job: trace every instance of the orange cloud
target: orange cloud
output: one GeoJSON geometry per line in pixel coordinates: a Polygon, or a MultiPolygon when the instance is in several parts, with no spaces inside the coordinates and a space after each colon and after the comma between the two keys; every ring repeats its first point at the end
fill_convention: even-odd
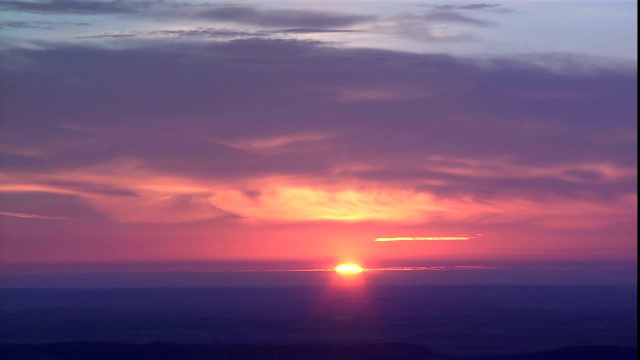
{"type": "Polygon", "coordinates": [[[430,156],[426,158],[427,162],[426,168],[448,174],[461,175],[480,178],[492,178],[505,177],[526,178],[547,177],[570,181],[581,182],[594,181],[579,175],[589,173],[596,175],[604,182],[636,177],[637,170],[633,167],[624,167],[611,163],[601,162],[566,164],[538,166],[528,164],[524,165],[518,164],[508,157],[497,157],[485,159],[472,159],[456,157],[436,156],[430,156]]]}
{"type": "MultiPolygon", "coordinates": [[[[322,221],[352,222],[373,221],[415,224],[448,221],[483,223],[529,222],[548,227],[592,227],[624,220],[636,214],[637,195],[618,196],[601,203],[590,198],[551,196],[535,198],[512,194],[505,194],[488,199],[479,199],[470,194],[445,197],[426,191],[416,191],[406,186],[407,181],[399,183],[348,180],[327,182],[318,177],[259,177],[240,180],[214,180],[161,173],[150,169],[145,162],[128,157],[71,171],[54,171],[37,174],[7,173],[0,176],[0,192],[45,192],[80,197],[89,205],[119,222],[178,223],[208,220],[227,217],[241,218],[247,221],[284,223],[289,222],[322,221]],[[247,195],[250,188],[253,195],[247,195]]],[[[631,170],[607,164],[582,164],[552,168],[519,167],[504,160],[489,168],[468,160],[435,158],[435,166],[438,170],[472,177],[496,177],[508,173],[565,177],[577,182],[590,180],[580,175],[580,171],[600,173],[595,181],[609,181],[632,176],[631,170]]]]}
{"type": "Polygon", "coordinates": [[[448,211],[437,205],[431,195],[396,189],[344,189],[296,184],[277,183],[273,184],[261,184],[261,194],[257,202],[237,190],[217,191],[210,198],[212,203],[230,212],[239,214],[250,219],[281,222],[296,221],[325,220],[344,221],[348,222],[369,220],[411,222],[416,223],[428,221],[431,213],[435,214],[448,211]]]}
{"type": "Polygon", "coordinates": [[[441,236],[419,237],[383,237],[377,238],[373,241],[379,242],[383,242],[406,241],[465,241],[476,237],[472,236],[460,235],[458,236],[441,236]]]}

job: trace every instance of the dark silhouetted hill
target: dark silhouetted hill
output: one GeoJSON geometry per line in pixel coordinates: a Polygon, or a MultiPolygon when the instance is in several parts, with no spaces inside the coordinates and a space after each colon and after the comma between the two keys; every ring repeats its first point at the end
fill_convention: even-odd
{"type": "Polygon", "coordinates": [[[1,359],[22,360],[54,360],[84,360],[88,359],[97,360],[167,360],[234,359],[251,360],[255,359],[268,360],[296,360],[300,359],[313,360],[331,360],[400,359],[416,360],[433,359],[445,359],[441,355],[424,347],[402,344],[368,344],[346,345],[204,345],[189,345],[166,343],[128,344],[93,342],[67,342],[50,344],[32,345],[2,345],[0,353],[1,359]]]}
{"type": "Polygon", "coordinates": [[[574,347],[565,347],[557,349],[524,354],[493,356],[483,356],[473,357],[474,360],[616,360],[637,359],[637,348],[621,346],[576,346],[574,347]]]}
{"type": "Polygon", "coordinates": [[[636,360],[637,348],[618,346],[589,346],[569,347],[532,353],[503,355],[461,356],[440,354],[426,347],[408,344],[353,344],[347,345],[323,344],[270,345],[180,344],[159,342],[144,344],[129,344],[98,342],[65,342],[46,344],[0,344],[0,359],[15,360],[118,360],[202,360],[206,359],[271,360],[382,360],[390,359],[399,360],[577,360],[636,360]]]}

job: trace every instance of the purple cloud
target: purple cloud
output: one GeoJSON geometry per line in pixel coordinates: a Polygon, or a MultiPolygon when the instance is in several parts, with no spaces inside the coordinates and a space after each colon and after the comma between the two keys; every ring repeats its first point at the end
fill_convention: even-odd
{"type": "Polygon", "coordinates": [[[163,30],[141,31],[119,32],[108,32],[95,34],[81,35],[74,36],[77,39],[92,39],[115,38],[131,38],[136,37],[140,38],[149,37],[184,38],[218,38],[222,39],[237,38],[262,37],[268,36],[270,34],[262,31],[258,32],[251,32],[213,28],[194,28],[196,29],[182,30],[163,30]]]}
{"type": "Polygon", "coordinates": [[[375,20],[375,17],[366,15],[354,15],[331,12],[287,9],[263,10],[252,7],[244,6],[223,6],[198,13],[200,17],[214,20],[225,21],[256,25],[268,27],[285,27],[316,28],[320,29],[338,27],[346,27],[375,20]]]}
{"type": "Polygon", "coordinates": [[[0,5],[2,9],[23,12],[46,13],[63,13],[86,14],[102,14],[125,13],[135,12],[142,6],[146,4],[141,2],[127,2],[119,0],[109,1],[94,1],[72,0],[49,0],[47,1],[3,1],[0,5]]]}
{"type": "Polygon", "coordinates": [[[468,10],[478,10],[495,9],[501,6],[498,4],[484,4],[478,3],[480,4],[453,5],[427,5],[435,10],[442,11],[468,10]]]}
{"type": "Polygon", "coordinates": [[[444,12],[439,11],[435,12],[431,12],[417,16],[420,18],[428,21],[437,22],[445,22],[462,23],[480,26],[484,27],[494,25],[495,23],[491,21],[477,19],[454,12],[444,12]]]}
{"type": "MultiPolygon", "coordinates": [[[[331,213],[285,212],[285,205],[307,207],[310,203],[295,204],[302,195],[328,203],[363,204],[376,211],[361,216],[390,216],[383,209],[395,209],[390,199],[417,207],[432,200],[474,203],[480,215],[487,211],[496,219],[522,220],[518,216],[545,217],[543,209],[563,201],[572,205],[548,216],[578,218],[575,208],[590,212],[586,218],[622,218],[635,192],[637,138],[622,135],[636,132],[637,76],[633,68],[615,69],[571,56],[571,63],[585,62],[581,70],[547,67],[544,62],[505,58],[481,61],[462,60],[451,56],[325,47],[313,42],[251,39],[214,44],[181,44],[115,50],[86,47],[61,47],[42,50],[12,49],[8,58],[22,61],[2,70],[6,93],[2,100],[4,128],[9,140],[3,146],[2,169],[15,186],[5,191],[38,191],[76,199],[118,221],[179,222],[266,216],[270,214],[316,219],[331,213]],[[389,195],[349,194],[343,184],[354,184],[389,195]],[[519,211],[494,213],[481,207],[486,201],[508,204],[504,208],[519,211]],[[115,212],[123,208],[131,209],[125,215],[115,212]],[[185,216],[169,218],[176,210],[185,216]],[[342,201],[356,195],[357,201],[342,201]],[[587,208],[585,201],[599,205],[587,208]]],[[[5,212],[39,213],[31,209],[3,208],[5,212]]],[[[398,214],[422,222],[419,212],[398,214]]],[[[454,221],[469,221],[444,212],[441,217],[454,221]]],[[[552,65],[563,56],[549,55],[552,65]]]]}

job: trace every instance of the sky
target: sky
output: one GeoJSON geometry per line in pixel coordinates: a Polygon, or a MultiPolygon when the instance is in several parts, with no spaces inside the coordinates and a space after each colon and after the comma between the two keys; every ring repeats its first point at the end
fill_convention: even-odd
{"type": "Polygon", "coordinates": [[[269,265],[284,269],[315,269],[350,261],[369,267],[494,266],[624,268],[635,273],[637,258],[637,7],[636,1],[511,1],[482,3],[470,1],[80,1],[74,0],[2,1],[0,9],[0,262],[5,273],[98,268],[111,265],[146,270],[153,264],[182,264],[169,269],[196,269],[204,263],[255,269],[269,265]]]}

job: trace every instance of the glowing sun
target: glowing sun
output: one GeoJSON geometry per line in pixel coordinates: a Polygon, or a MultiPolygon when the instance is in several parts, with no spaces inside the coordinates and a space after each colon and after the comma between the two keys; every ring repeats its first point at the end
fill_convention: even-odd
{"type": "Polygon", "coordinates": [[[364,269],[360,266],[356,264],[350,263],[344,263],[346,264],[341,264],[335,267],[335,271],[340,274],[347,275],[359,274],[360,273],[364,271],[364,269]]]}

